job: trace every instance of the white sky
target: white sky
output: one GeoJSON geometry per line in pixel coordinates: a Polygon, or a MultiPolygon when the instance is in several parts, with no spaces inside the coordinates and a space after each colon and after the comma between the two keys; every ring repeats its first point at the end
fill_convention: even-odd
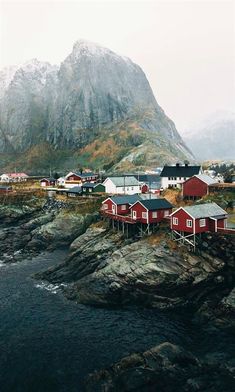
{"type": "Polygon", "coordinates": [[[97,42],[121,54],[129,57],[142,67],[150,83],[158,102],[167,114],[175,123],[180,133],[184,133],[213,112],[222,110],[235,111],[235,1],[186,1],[144,1],[111,1],[65,1],[40,1],[0,0],[0,67],[22,63],[32,58],[36,58],[59,64],[71,52],[73,44],[76,40],[82,38],[97,42]]]}

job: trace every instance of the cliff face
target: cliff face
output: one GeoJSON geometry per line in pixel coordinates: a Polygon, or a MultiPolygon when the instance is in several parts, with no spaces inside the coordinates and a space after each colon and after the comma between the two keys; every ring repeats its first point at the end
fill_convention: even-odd
{"type": "MultiPolygon", "coordinates": [[[[136,166],[142,165],[147,166],[148,158],[151,164],[157,164],[160,156],[161,161],[189,158],[193,157],[179,135],[174,124],[165,114],[156,101],[145,75],[139,66],[133,63],[130,59],[119,56],[110,50],[86,41],[79,41],[74,44],[72,52],[61,65],[59,69],[49,64],[33,60],[17,70],[14,75],[8,72],[8,80],[10,75],[10,83],[4,82],[4,72],[0,76],[0,80],[4,87],[0,104],[0,152],[4,153],[14,151],[18,153],[28,151],[33,147],[46,142],[52,149],[73,151],[89,147],[94,141],[99,155],[100,144],[109,139],[114,151],[105,159],[96,159],[94,165],[120,161],[120,157],[136,166]]],[[[90,154],[91,163],[95,158],[90,154]]],[[[88,151],[80,151],[87,156],[88,151]]]]}

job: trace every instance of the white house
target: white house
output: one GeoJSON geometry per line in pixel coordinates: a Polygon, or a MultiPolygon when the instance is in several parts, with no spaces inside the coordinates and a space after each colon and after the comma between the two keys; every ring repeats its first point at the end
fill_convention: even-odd
{"type": "Polygon", "coordinates": [[[133,176],[121,176],[119,177],[109,177],[102,183],[105,187],[105,192],[111,194],[125,194],[129,195],[142,193],[141,192],[141,185],[139,181],[133,176]]]}
{"type": "Polygon", "coordinates": [[[0,182],[8,183],[11,182],[17,182],[26,181],[28,177],[28,175],[24,173],[19,173],[13,172],[15,173],[5,173],[0,176],[0,182]]]}
{"type": "Polygon", "coordinates": [[[65,180],[66,182],[65,177],[59,177],[57,180],[57,185],[60,186],[65,186],[65,180]]]}
{"type": "Polygon", "coordinates": [[[181,184],[191,177],[195,175],[202,174],[202,171],[201,166],[190,166],[187,162],[183,165],[182,165],[178,163],[176,165],[172,166],[164,166],[164,167],[160,175],[161,179],[161,186],[163,189],[172,188],[181,188],[181,184]]]}

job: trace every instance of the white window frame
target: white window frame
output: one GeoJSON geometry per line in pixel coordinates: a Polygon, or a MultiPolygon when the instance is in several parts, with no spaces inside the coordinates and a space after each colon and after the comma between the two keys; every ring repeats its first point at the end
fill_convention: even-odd
{"type": "Polygon", "coordinates": [[[186,227],[188,228],[192,228],[193,227],[193,223],[192,219],[187,219],[186,222],[186,227]]]}
{"type": "Polygon", "coordinates": [[[145,211],[146,212],[142,212],[142,219],[147,219],[147,212],[145,211]]]}
{"type": "Polygon", "coordinates": [[[122,212],[124,210],[126,210],[126,205],[124,203],[122,206],[121,204],[121,208],[122,212]]]}
{"type": "Polygon", "coordinates": [[[133,219],[137,219],[137,214],[135,210],[132,210],[132,217],[133,219]]]}
{"type": "Polygon", "coordinates": [[[103,205],[103,209],[106,210],[108,209],[108,204],[106,203],[104,204],[103,205]]]}
{"type": "Polygon", "coordinates": [[[179,226],[178,225],[178,218],[177,217],[173,217],[173,225],[179,226]]]}
{"type": "Polygon", "coordinates": [[[157,211],[153,211],[152,214],[152,218],[157,218],[158,216],[157,215],[157,211]]]}
{"type": "Polygon", "coordinates": [[[164,217],[170,216],[169,215],[169,210],[165,210],[164,213],[164,217]]]}
{"type": "Polygon", "coordinates": [[[206,225],[206,220],[207,219],[203,218],[199,220],[199,226],[201,227],[205,227],[206,225]]]}

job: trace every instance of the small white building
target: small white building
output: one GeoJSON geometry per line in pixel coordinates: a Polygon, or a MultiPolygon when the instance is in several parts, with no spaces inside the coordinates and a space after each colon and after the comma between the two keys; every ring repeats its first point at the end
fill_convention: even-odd
{"type": "Polygon", "coordinates": [[[65,177],[59,177],[57,180],[57,185],[60,186],[65,186],[65,180],[66,182],[65,177]]]}
{"type": "Polygon", "coordinates": [[[121,176],[119,177],[109,177],[102,183],[105,187],[105,192],[109,194],[124,194],[128,195],[137,194],[141,193],[141,185],[139,181],[133,176],[121,176]]]}
{"type": "Polygon", "coordinates": [[[161,179],[161,186],[163,189],[172,188],[177,188],[181,189],[181,184],[190,178],[195,175],[202,174],[202,171],[201,166],[190,166],[187,162],[183,165],[176,163],[176,165],[172,166],[164,166],[164,167],[160,175],[161,179]]]}

